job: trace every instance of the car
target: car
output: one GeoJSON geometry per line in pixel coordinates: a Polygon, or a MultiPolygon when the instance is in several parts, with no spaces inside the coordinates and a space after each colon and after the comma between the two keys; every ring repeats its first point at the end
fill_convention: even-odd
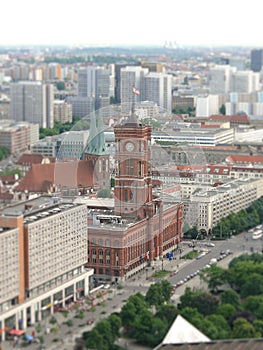
{"type": "Polygon", "coordinates": [[[106,284],[102,287],[105,289],[109,289],[110,288],[110,284],[106,284]]]}
{"type": "Polygon", "coordinates": [[[184,285],[184,281],[182,280],[180,281],[175,285],[178,287],[182,285],[183,283],[184,285]]]}
{"type": "Polygon", "coordinates": [[[173,276],[177,274],[178,272],[178,270],[175,270],[170,272],[170,276],[173,276]]]}
{"type": "Polygon", "coordinates": [[[211,242],[208,242],[206,245],[206,246],[211,247],[215,247],[215,244],[211,242]]]}

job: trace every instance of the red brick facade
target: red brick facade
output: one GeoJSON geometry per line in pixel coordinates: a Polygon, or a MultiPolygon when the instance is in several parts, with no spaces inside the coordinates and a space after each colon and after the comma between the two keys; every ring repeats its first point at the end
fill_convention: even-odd
{"type": "Polygon", "coordinates": [[[152,192],[151,145],[151,127],[141,125],[137,123],[131,124],[127,123],[123,125],[119,125],[114,128],[116,145],[115,207],[115,211],[95,210],[90,212],[88,235],[89,243],[89,257],[88,266],[93,269],[97,279],[118,281],[130,276],[147,266],[154,265],[155,260],[163,257],[166,252],[176,249],[182,238],[182,203],[164,203],[160,198],[154,197],[152,192]]]}

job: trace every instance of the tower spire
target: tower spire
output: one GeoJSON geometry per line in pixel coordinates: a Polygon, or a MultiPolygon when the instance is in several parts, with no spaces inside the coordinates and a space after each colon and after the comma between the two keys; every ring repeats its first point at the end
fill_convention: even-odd
{"type": "Polygon", "coordinates": [[[96,118],[95,114],[92,114],[90,120],[90,126],[88,142],[87,149],[87,153],[92,154],[97,152],[97,136],[98,132],[96,124],[96,118]]]}
{"type": "Polygon", "coordinates": [[[137,115],[135,113],[135,97],[138,95],[140,95],[140,91],[134,86],[132,88],[132,100],[131,113],[127,119],[128,120],[124,123],[127,124],[134,124],[139,125],[137,115]]]}

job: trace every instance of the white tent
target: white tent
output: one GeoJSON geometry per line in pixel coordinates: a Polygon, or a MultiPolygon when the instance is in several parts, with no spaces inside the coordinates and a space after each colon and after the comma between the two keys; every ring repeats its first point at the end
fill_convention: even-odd
{"type": "Polygon", "coordinates": [[[158,349],[161,345],[168,344],[174,344],[191,343],[210,342],[210,339],[202,333],[181,316],[179,315],[178,315],[169,330],[161,344],[154,349],[158,349]]]}

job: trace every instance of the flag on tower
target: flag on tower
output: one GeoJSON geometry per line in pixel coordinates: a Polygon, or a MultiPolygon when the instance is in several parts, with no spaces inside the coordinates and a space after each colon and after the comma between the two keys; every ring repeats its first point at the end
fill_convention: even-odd
{"type": "Polygon", "coordinates": [[[132,91],[135,95],[139,95],[140,93],[140,92],[134,85],[132,91]]]}

